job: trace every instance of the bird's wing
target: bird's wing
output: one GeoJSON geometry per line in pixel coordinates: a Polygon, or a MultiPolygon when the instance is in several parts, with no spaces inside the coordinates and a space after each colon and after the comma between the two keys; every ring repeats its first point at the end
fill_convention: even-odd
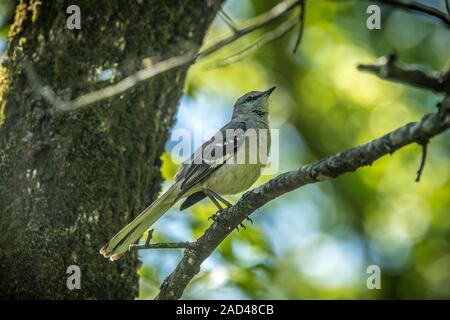
{"type": "Polygon", "coordinates": [[[175,182],[181,182],[181,190],[179,198],[193,186],[200,182],[216,170],[235,154],[236,150],[245,142],[245,133],[247,128],[245,122],[235,121],[231,121],[217,132],[213,137],[196,150],[180,169],[175,178],[175,182]]]}

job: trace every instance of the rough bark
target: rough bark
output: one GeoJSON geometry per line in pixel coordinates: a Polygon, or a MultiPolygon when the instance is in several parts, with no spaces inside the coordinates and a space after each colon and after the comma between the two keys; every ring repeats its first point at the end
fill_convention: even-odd
{"type": "Polygon", "coordinates": [[[199,45],[220,4],[220,1],[126,1],[50,1],[22,0],[17,8],[14,22],[10,30],[7,58],[0,71],[0,298],[135,298],[138,291],[138,260],[135,253],[128,255],[117,263],[110,263],[98,254],[99,247],[154,198],[160,187],[160,156],[173,121],[187,68],[178,68],[138,86],[126,94],[91,106],[80,111],[67,113],[52,113],[50,106],[33,92],[24,74],[22,57],[33,65],[42,82],[54,89],[61,98],[70,99],[105,85],[94,81],[98,68],[106,69],[118,66],[118,80],[139,69],[141,58],[152,56],[166,58],[194,45],[199,45]],[[66,8],[72,4],[80,5],[82,17],[81,30],[67,30],[66,25],[66,8]],[[81,290],[68,290],[66,269],[69,265],[78,265],[81,270],[81,290]]]}

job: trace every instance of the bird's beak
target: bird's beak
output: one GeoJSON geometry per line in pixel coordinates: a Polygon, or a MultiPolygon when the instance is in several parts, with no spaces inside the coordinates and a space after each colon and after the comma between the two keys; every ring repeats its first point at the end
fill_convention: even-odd
{"type": "Polygon", "coordinates": [[[262,96],[267,97],[271,96],[269,95],[277,88],[274,86],[270,88],[263,92],[262,96]]]}

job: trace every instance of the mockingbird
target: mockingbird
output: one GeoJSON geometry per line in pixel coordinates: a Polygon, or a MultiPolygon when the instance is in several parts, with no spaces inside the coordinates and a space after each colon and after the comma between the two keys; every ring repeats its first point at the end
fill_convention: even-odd
{"type": "Polygon", "coordinates": [[[216,205],[219,211],[223,209],[219,201],[228,206],[232,205],[220,195],[235,194],[247,190],[258,178],[264,165],[267,164],[267,157],[270,147],[270,134],[268,120],[268,98],[275,88],[275,86],[263,92],[253,91],[246,94],[239,98],[234,106],[231,121],[222,128],[208,141],[203,144],[179,169],[170,188],[118,233],[105,245],[100,250],[100,254],[112,261],[119,259],[128,249],[130,245],[137,241],[148,228],[153,224],[180,199],[185,199],[181,206],[181,211],[207,197],[216,205]],[[256,134],[256,140],[251,137],[256,134]]]}

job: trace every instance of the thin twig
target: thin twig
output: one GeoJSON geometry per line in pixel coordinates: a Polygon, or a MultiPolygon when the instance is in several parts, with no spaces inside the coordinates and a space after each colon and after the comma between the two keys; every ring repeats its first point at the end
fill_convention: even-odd
{"type": "Polygon", "coordinates": [[[130,245],[130,250],[132,249],[136,250],[151,249],[188,249],[193,248],[196,246],[196,242],[169,242],[165,243],[152,243],[140,245],[138,244],[134,244],[130,245]]]}
{"type": "Polygon", "coordinates": [[[294,47],[293,51],[294,55],[296,53],[301,42],[304,30],[305,20],[306,0],[300,0],[299,3],[300,10],[301,10],[298,17],[299,17],[299,31],[294,47]]]}
{"type": "Polygon", "coordinates": [[[240,33],[235,33],[222,39],[207,47],[198,54],[198,57],[203,57],[217,51],[230,43],[235,41],[243,36],[263,27],[267,25],[276,20],[283,15],[294,8],[295,8],[299,0],[293,1],[285,1],[281,2],[274,7],[270,10],[246,22],[243,26],[238,28],[240,33]]]}
{"type": "Polygon", "coordinates": [[[100,101],[123,93],[138,84],[152,77],[185,64],[195,59],[195,53],[190,52],[182,55],[170,58],[145,68],[122,80],[110,86],[83,95],[71,101],[64,101],[55,95],[52,90],[42,86],[36,73],[34,70],[33,66],[24,60],[23,63],[28,79],[33,89],[44,98],[54,107],[56,111],[63,112],[73,111],[100,101]]]}
{"type": "Polygon", "coordinates": [[[446,92],[448,89],[444,79],[437,75],[432,75],[421,70],[416,66],[409,65],[398,63],[395,54],[391,54],[386,57],[382,57],[374,64],[361,64],[357,66],[358,70],[372,73],[383,79],[399,82],[426,89],[436,92],[446,92]]]}
{"type": "Polygon", "coordinates": [[[22,58],[22,62],[26,75],[31,86],[34,91],[45,99],[49,104],[54,106],[58,109],[64,108],[64,102],[59,98],[55,94],[50,88],[44,87],[40,81],[38,76],[32,65],[24,58],[22,58]]]}
{"type": "MultiPolygon", "coordinates": [[[[117,83],[81,96],[71,101],[63,101],[55,96],[51,90],[42,90],[42,86],[36,88],[36,92],[42,96],[58,111],[74,111],[97,102],[110,98],[123,93],[130,89],[139,83],[146,81],[155,76],[162,73],[194,62],[199,58],[202,58],[219,50],[225,46],[250,33],[271,23],[295,7],[299,0],[286,0],[278,4],[268,11],[244,23],[242,27],[238,28],[238,32],[225,37],[221,39],[197,53],[197,48],[191,51],[168,59],[149,66],[120,81],[117,83]]],[[[28,78],[30,82],[35,81],[39,78],[34,73],[35,77],[28,78]]]]}
{"type": "Polygon", "coordinates": [[[225,67],[231,64],[238,62],[244,58],[253,51],[260,48],[269,43],[281,37],[292,29],[297,23],[297,19],[295,18],[286,21],[281,24],[274,30],[270,32],[266,33],[261,37],[243,49],[218,62],[214,62],[206,67],[208,70],[212,69],[225,67]]]}
{"type": "MultiPolygon", "coordinates": [[[[450,14],[449,16],[445,13],[433,7],[423,4],[415,2],[408,0],[362,0],[365,1],[377,1],[377,2],[393,6],[404,9],[410,10],[428,15],[438,19],[446,25],[446,26],[450,26],[450,14]]],[[[352,2],[355,0],[330,0],[335,2],[352,1],[352,2]]]]}
{"type": "Polygon", "coordinates": [[[235,23],[233,19],[227,14],[223,8],[221,8],[219,12],[220,14],[220,16],[225,23],[234,33],[239,33],[239,29],[237,28],[235,23]]]}
{"type": "MultiPolygon", "coordinates": [[[[443,12],[433,7],[424,4],[411,1],[407,0],[375,0],[378,2],[387,4],[414,11],[423,13],[427,15],[432,16],[442,21],[448,26],[450,26],[450,16],[443,12]]],[[[373,1],[371,0],[365,0],[368,1],[373,1]]]]}
{"type": "Polygon", "coordinates": [[[423,172],[424,167],[425,167],[427,155],[427,151],[428,141],[424,142],[419,143],[422,147],[422,153],[421,162],[419,168],[417,172],[416,179],[416,180],[414,181],[419,182],[423,172]]]}
{"type": "Polygon", "coordinates": [[[129,246],[129,250],[155,249],[163,249],[182,248],[186,249],[187,248],[191,248],[195,247],[196,243],[194,242],[179,242],[157,243],[150,243],[151,240],[153,236],[154,230],[155,229],[149,229],[147,237],[145,242],[143,245],[137,244],[133,244],[129,246]]]}
{"type": "Polygon", "coordinates": [[[448,12],[449,18],[450,16],[450,0],[446,0],[445,5],[446,3],[447,14],[448,12]]]}
{"type": "Polygon", "coordinates": [[[190,51],[190,52],[164,60],[141,70],[112,85],[96,91],[83,95],[68,103],[66,107],[61,111],[72,111],[108,98],[121,94],[135,86],[139,83],[147,80],[159,74],[187,64],[195,60],[195,51],[190,51]]]}

